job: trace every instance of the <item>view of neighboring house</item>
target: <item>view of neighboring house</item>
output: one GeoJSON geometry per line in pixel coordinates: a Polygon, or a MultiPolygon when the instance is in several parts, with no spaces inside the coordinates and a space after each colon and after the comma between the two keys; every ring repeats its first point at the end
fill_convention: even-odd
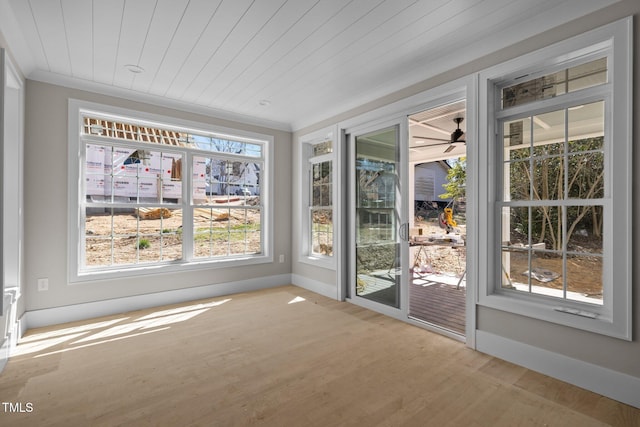
{"type": "Polygon", "coordinates": [[[447,174],[450,167],[446,161],[436,161],[438,162],[422,163],[415,165],[415,195],[414,197],[416,202],[433,202],[446,205],[451,199],[439,197],[445,192],[443,185],[447,183],[447,174]]]}

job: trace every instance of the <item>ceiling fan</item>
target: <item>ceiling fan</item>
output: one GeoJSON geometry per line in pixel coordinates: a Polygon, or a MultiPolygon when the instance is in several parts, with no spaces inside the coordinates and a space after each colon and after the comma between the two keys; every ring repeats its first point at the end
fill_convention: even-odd
{"type": "Polygon", "coordinates": [[[454,143],[466,143],[465,134],[460,128],[460,123],[465,119],[462,117],[456,117],[452,120],[456,123],[457,127],[451,134],[451,138],[449,139],[434,138],[430,137],[413,136],[413,138],[418,139],[430,140],[437,141],[446,141],[441,143],[422,146],[410,147],[415,148],[430,147],[440,145],[448,145],[444,152],[445,153],[452,151],[455,147],[454,143]]]}

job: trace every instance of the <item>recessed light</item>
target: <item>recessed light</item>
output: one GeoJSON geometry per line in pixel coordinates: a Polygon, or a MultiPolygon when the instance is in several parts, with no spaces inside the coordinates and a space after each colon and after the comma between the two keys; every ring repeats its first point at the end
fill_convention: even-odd
{"type": "Polygon", "coordinates": [[[143,72],[144,70],[143,68],[138,65],[132,64],[128,64],[124,65],[125,70],[126,69],[130,72],[135,74],[139,74],[143,72]]]}

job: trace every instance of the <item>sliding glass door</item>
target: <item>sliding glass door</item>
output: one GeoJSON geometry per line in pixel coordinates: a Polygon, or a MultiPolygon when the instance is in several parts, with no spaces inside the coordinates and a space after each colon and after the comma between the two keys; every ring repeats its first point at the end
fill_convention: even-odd
{"type": "Polygon", "coordinates": [[[349,134],[351,167],[350,211],[351,215],[351,263],[350,297],[355,300],[368,301],[365,305],[379,305],[400,309],[403,295],[403,281],[407,277],[406,260],[408,256],[406,210],[402,204],[402,190],[404,167],[402,152],[401,133],[402,126],[399,122],[383,126],[356,130],[349,134]]]}

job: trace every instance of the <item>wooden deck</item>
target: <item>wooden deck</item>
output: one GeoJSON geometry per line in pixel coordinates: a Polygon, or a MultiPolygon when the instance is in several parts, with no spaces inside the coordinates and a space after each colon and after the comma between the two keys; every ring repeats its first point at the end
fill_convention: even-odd
{"type": "Polygon", "coordinates": [[[454,277],[433,275],[421,276],[415,275],[409,289],[409,314],[412,318],[429,323],[461,335],[465,335],[465,311],[466,289],[464,279],[458,289],[457,284],[458,278],[454,277]]]}
{"type": "MultiPolygon", "coordinates": [[[[448,274],[428,274],[422,275],[414,274],[409,289],[409,317],[425,322],[461,335],[465,335],[465,315],[466,293],[465,280],[462,280],[458,288],[459,277],[448,274]]],[[[398,298],[394,272],[384,271],[377,271],[367,275],[358,275],[364,286],[358,292],[358,296],[383,304],[398,307],[398,298]]]]}

